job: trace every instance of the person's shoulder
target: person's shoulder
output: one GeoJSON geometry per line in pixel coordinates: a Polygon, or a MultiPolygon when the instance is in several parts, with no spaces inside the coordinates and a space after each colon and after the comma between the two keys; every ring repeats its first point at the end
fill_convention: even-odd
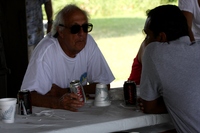
{"type": "Polygon", "coordinates": [[[39,60],[43,60],[45,57],[49,57],[49,58],[53,56],[54,56],[54,54],[56,50],[55,50],[57,47],[56,43],[57,44],[56,40],[52,37],[48,35],[44,37],[36,47],[33,53],[34,58],[39,60]],[[47,55],[49,56],[46,56],[47,55]]]}
{"type": "Polygon", "coordinates": [[[87,41],[89,42],[91,42],[95,41],[93,37],[91,36],[93,35],[88,34],[87,37],[87,41]]]}
{"type": "Polygon", "coordinates": [[[89,34],[87,36],[87,40],[86,47],[96,46],[95,47],[97,46],[96,42],[93,37],[89,34]]]}
{"type": "Polygon", "coordinates": [[[56,42],[56,38],[51,35],[51,33],[48,33],[42,40],[41,42],[45,43],[44,42],[51,44],[55,43],[56,42]]]}
{"type": "Polygon", "coordinates": [[[57,41],[55,40],[57,39],[52,36],[50,35],[52,34],[47,34],[39,43],[37,46],[40,52],[41,51],[46,51],[49,47],[53,47],[56,46],[57,41]]]}
{"type": "Polygon", "coordinates": [[[194,8],[196,8],[196,4],[198,4],[197,1],[198,0],[179,0],[178,5],[178,7],[181,9],[179,10],[186,11],[193,13],[194,8]]]}
{"type": "Polygon", "coordinates": [[[98,46],[93,37],[89,34],[87,36],[87,41],[85,47],[81,52],[82,53],[86,52],[87,53],[91,53],[97,50],[98,48],[98,46]]]}
{"type": "MultiPolygon", "coordinates": [[[[163,43],[155,41],[156,42],[152,42],[147,45],[145,49],[148,49],[152,51],[154,49],[160,47],[163,43]]],[[[165,44],[165,43],[164,42],[164,44],[165,44]]]]}
{"type": "Polygon", "coordinates": [[[155,55],[156,56],[163,53],[165,51],[167,50],[165,49],[169,49],[168,45],[169,47],[169,42],[152,42],[148,44],[145,49],[145,53],[148,55],[154,56],[155,55]]]}

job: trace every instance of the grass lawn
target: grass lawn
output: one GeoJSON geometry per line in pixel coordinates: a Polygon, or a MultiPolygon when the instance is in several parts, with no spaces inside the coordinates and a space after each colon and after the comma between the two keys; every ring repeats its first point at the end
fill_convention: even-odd
{"type": "MultiPolygon", "coordinates": [[[[123,17],[123,16],[115,18],[99,18],[91,19],[90,23],[93,23],[94,27],[93,31],[90,34],[93,36],[102,52],[110,67],[116,79],[115,79],[114,83],[127,80],[130,74],[133,61],[133,59],[136,55],[139,48],[140,44],[144,38],[142,31],[146,17],[138,17],[136,14],[136,16],[128,17],[123,17]]],[[[120,82],[121,86],[124,85],[120,82]]]]}

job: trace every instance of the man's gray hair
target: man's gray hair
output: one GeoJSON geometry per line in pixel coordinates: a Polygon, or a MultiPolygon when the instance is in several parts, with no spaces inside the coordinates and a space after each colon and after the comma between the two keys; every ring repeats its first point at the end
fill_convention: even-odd
{"type": "Polygon", "coordinates": [[[86,16],[88,22],[89,16],[89,15],[86,11],[81,9],[77,6],[74,4],[68,4],[70,5],[66,5],[63,9],[60,10],[56,16],[52,26],[51,33],[53,36],[57,38],[58,34],[57,30],[57,26],[59,31],[60,31],[64,29],[65,28],[58,25],[60,24],[64,25],[64,17],[66,17],[66,15],[70,14],[75,11],[79,10],[80,11],[86,16]]]}

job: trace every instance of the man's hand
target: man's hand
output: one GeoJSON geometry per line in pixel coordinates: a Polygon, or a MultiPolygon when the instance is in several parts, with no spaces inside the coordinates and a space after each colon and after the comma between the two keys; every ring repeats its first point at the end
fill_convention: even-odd
{"type": "Polygon", "coordinates": [[[160,97],[156,99],[151,101],[147,101],[141,98],[138,98],[138,104],[140,108],[141,111],[145,113],[152,114],[159,114],[168,113],[167,109],[164,102],[163,97],[160,97]]]}
{"type": "Polygon", "coordinates": [[[78,111],[78,108],[82,107],[84,104],[85,103],[80,101],[80,97],[76,94],[72,93],[69,93],[68,88],[62,88],[55,84],[53,84],[49,92],[44,95],[40,94],[35,91],[32,91],[31,93],[32,101],[32,105],[35,106],[51,108],[56,109],[63,109],[73,111],[78,111]]]}
{"type": "Polygon", "coordinates": [[[82,107],[84,104],[85,103],[79,100],[81,100],[79,96],[77,94],[73,93],[68,93],[64,94],[60,99],[60,103],[59,101],[60,104],[60,107],[67,110],[74,111],[74,112],[78,111],[78,108],[82,107]]]}
{"type": "Polygon", "coordinates": [[[144,107],[143,106],[142,99],[140,98],[137,99],[138,103],[138,107],[139,106],[141,111],[144,112],[144,107]]]}

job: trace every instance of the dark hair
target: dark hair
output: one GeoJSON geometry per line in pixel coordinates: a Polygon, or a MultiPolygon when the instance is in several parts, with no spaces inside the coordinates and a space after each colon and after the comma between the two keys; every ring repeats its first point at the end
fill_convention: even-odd
{"type": "Polygon", "coordinates": [[[173,5],[161,5],[163,6],[159,6],[151,10],[148,10],[146,13],[148,17],[149,19],[150,17],[150,23],[149,28],[153,33],[156,38],[158,36],[160,32],[164,32],[165,33],[167,37],[167,41],[171,41],[179,38],[183,36],[189,36],[187,21],[185,17],[181,11],[177,6],[173,5]]]}

